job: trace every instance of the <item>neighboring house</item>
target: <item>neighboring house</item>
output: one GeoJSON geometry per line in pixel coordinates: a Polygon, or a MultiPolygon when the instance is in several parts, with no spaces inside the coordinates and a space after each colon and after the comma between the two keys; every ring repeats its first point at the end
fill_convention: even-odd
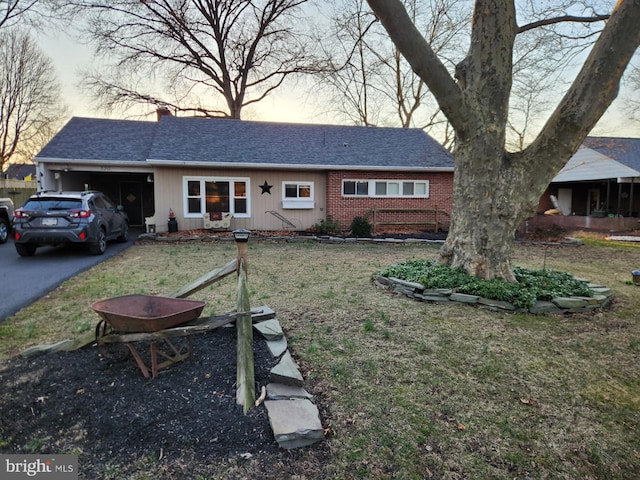
{"type": "MultiPolygon", "coordinates": [[[[126,208],[132,225],[143,225],[145,217],[155,214],[158,232],[166,231],[169,212],[174,212],[179,230],[203,228],[203,215],[232,212],[231,228],[256,230],[309,229],[323,220],[337,221],[348,230],[353,217],[366,215],[374,209],[437,210],[450,212],[452,203],[453,161],[451,154],[422,130],[409,129],[259,122],[223,119],[187,118],[158,115],[158,122],[79,118],[72,118],[35,158],[39,190],[100,189],[126,208]]],[[[416,221],[397,212],[397,222],[416,221]]]]}
{"type": "Polygon", "coordinates": [[[541,202],[540,210],[545,210],[553,207],[548,195],[554,195],[557,199],[559,208],[564,215],[595,216],[604,216],[608,214],[623,216],[637,216],[640,203],[640,190],[634,185],[640,181],[640,172],[622,162],[601,153],[591,148],[581,147],[578,151],[561,170],[552,181],[545,197],[547,201],[541,202]]]}
{"type": "Polygon", "coordinates": [[[0,197],[7,197],[11,198],[16,208],[20,207],[32,194],[36,192],[36,186],[35,177],[36,167],[35,163],[18,164],[10,163],[9,165],[5,165],[6,169],[2,174],[0,178],[0,197]]]}
{"type": "Polygon", "coordinates": [[[7,167],[3,173],[2,177],[5,179],[22,180],[29,181],[35,179],[36,167],[35,163],[23,163],[19,164],[11,163],[7,167]]]}
{"type": "Polygon", "coordinates": [[[539,203],[536,223],[553,223],[568,228],[580,228],[613,231],[636,229],[640,208],[640,149],[640,139],[621,138],[587,137],[582,146],[554,178],[539,203]],[[565,219],[541,219],[540,214],[554,210],[560,213],[565,219]]]}

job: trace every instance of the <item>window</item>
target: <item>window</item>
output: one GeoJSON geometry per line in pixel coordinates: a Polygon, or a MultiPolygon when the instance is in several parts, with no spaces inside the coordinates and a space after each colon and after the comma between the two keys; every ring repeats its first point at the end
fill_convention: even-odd
{"type": "Polygon", "coordinates": [[[185,218],[201,217],[204,212],[232,212],[235,217],[250,217],[248,192],[249,179],[243,178],[234,179],[210,177],[184,177],[183,184],[185,195],[185,218]]]}
{"type": "Polygon", "coordinates": [[[343,180],[342,185],[342,192],[343,196],[387,197],[429,198],[429,182],[425,180],[418,181],[404,180],[343,180]]]}
{"type": "Polygon", "coordinates": [[[313,182],[283,182],[283,209],[310,209],[314,208],[314,186],[313,182]]]}
{"type": "Polygon", "coordinates": [[[368,196],[369,182],[365,180],[343,180],[343,194],[346,196],[368,196]]]}

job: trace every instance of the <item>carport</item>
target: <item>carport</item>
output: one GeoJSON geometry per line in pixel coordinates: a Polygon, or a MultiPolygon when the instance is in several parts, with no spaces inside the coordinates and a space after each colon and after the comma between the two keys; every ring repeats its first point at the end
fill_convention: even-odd
{"type": "Polygon", "coordinates": [[[50,141],[34,159],[37,166],[37,190],[98,190],[103,192],[123,207],[129,216],[131,226],[144,226],[144,217],[153,215],[155,210],[154,199],[154,182],[153,167],[147,164],[147,158],[153,136],[154,123],[148,122],[136,122],[121,120],[105,122],[100,119],[90,119],[72,118],[68,124],[74,124],[75,128],[63,129],[50,141]]]}

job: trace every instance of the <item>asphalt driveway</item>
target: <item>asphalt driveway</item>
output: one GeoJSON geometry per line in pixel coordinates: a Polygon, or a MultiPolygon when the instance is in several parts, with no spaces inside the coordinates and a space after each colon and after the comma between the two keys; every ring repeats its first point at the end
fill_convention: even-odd
{"type": "Polygon", "coordinates": [[[130,232],[128,242],[121,243],[109,242],[105,254],[101,255],[90,255],[86,249],[74,247],[43,247],[38,249],[33,257],[19,257],[11,240],[0,246],[0,304],[0,321],[14,314],[23,307],[27,306],[56,288],[64,281],[119,253],[133,244],[137,237],[134,232],[130,232]]]}

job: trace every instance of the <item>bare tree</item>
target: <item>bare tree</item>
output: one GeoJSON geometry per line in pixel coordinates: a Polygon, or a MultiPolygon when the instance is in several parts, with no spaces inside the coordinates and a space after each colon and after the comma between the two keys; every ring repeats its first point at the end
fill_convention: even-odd
{"type": "MultiPolygon", "coordinates": [[[[337,115],[361,125],[375,125],[379,124],[426,128],[441,124],[443,128],[446,121],[422,79],[417,76],[381,27],[374,15],[367,9],[365,0],[339,0],[335,6],[329,34],[322,40],[326,64],[330,66],[317,85],[330,92],[330,104],[337,115]]],[[[454,53],[462,29],[466,28],[463,11],[455,0],[436,0],[430,3],[422,0],[404,0],[403,3],[412,17],[434,49],[445,56],[454,53]]]]}
{"type": "Polygon", "coordinates": [[[367,0],[398,48],[431,90],[456,133],[455,164],[452,222],[448,237],[440,252],[440,260],[454,267],[462,267],[472,275],[485,279],[500,277],[515,282],[511,266],[512,241],[517,227],[534,212],[540,197],[552,179],[578,149],[583,140],[617,95],[622,74],[640,43],[640,30],[637,25],[640,14],[640,2],[636,0],[619,0],[610,15],[548,17],[523,25],[518,24],[518,14],[514,0],[475,0],[469,49],[465,58],[456,67],[455,78],[425,39],[399,0],[367,0]],[[514,69],[514,46],[518,35],[533,29],[563,24],[606,20],[606,25],[599,34],[577,76],[533,141],[523,151],[510,153],[505,147],[514,69]]]}
{"type": "Polygon", "coordinates": [[[8,29],[0,33],[0,171],[9,160],[28,160],[51,138],[66,116],[66,112],[60,101],[59,90],[52,64],[27,34],[15,29],[8,29]]]}
{"type": "Polygon", "coordinates": [[[625,98],[625,102],[623,109],[627,117],[633,121],[640,122],[640,66],[636,64],[629,67],[628,84],[628,92],[625,98]]]}
{"type": "Polygon", "coordinates": [[[14,26],[18,24],[41,28],[46,18],[49,27],[52,19],[56,21],[62,20],[56,14],[65,2],[62,0],[0,0],[0,29],[14,26]]]}
{"type": "Polygon", "coordinates": [[[0,0],[0,27],[7,27],[12,25],[17,21],[20,16],[24,17],[26,13],[32,11],[38,2],[38,0],[0,0]]]}
{"type": "Polygon", "coordinates": [[[312,64],[309,57],[310,47],[304,40],[301,7],[307,0],[161,0],[132,2],[127,0],[89,1],[74,2],[79,10],[88,16],[90,37],[97,47],[97,53],[115,59],[109,75],[105,75],[105,69],[87,75],[86,82],[103,107],[128,107],[144,104],[155,106],[161,105],[177,111],[187,111],[201,115],[240,118],[244,107],[259,102],[281,86],[287,78],[298,73],[309,72],[312,64]]]}

